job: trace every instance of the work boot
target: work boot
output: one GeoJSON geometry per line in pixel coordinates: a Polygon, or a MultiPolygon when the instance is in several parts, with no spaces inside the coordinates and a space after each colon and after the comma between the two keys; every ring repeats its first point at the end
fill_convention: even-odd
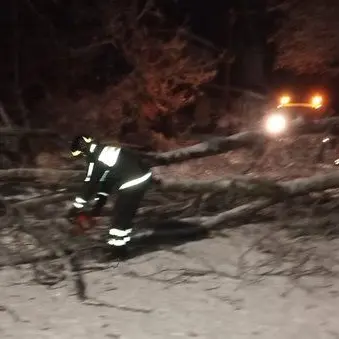
{"type": "Polygon", "coordinates": [[[128,259],[130,254],[130,252],[127,246],[126,245],[124,246],[110,246],[109,251],[110,249],[110,252],[108,256],[108,259],[113,261],[114,260],[120,261],[124,261],[128,259]]]}

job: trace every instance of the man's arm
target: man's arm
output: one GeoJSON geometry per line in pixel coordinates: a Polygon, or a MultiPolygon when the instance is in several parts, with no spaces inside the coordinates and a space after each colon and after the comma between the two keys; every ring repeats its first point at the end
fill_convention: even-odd
{"type": "Polygon", "coordinates": [[[89,163],[87,173],[82,190],[76,198],[73,205],[74,209],[80,209],[84,207],[92,196],[96,193],[98,184],[100,183],[102,184],[106,182],[108,174],[115,165],[118,159],[120,152],[120,148],[108,146],[105,146],[103,149],[99,150],[96,160],[89,163]]]}
{"type": "Polygon", "coordinates": [[[99,216],[103,207],[104,207],[107,201],[108,197],[111,192],[112,188],[110,184],[111,183],[107,181],[107,176],[110,170],[106,170],[100,180],[94,201],[94,205],[92,209],[91,214],[93,216],[99,216]]]}
{"type": "Polygon", "coordinates": [[[88,202],[93,196],[96,192],[97,186],[103,176],[105,172],[105,166],[100,165],[96,162],[90,162],[87,171],[82,188],[78,195],[76,196],[74,201],[73,206],[78,209],[82,209],[88,202]]]}

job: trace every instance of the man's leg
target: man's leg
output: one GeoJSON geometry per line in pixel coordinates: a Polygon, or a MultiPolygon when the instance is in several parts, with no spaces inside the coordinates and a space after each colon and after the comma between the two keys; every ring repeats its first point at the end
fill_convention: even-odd
{"type": "MultiPolygon", "coordinates": [[[[133,226],[133,220],[139,207],[141,201],[150,184],[151,179],[149,177],[147,180],[141,183],[136,184],[136,185],[120,189],[119,189],[117,198],[114,206],[112,220],[112,225],[109,231],[110,237],[108,244],[113,246],[117,249],[123,254],[124,254],[126,250],[126,246],[131,239],[131,235],[133,226]]],[[[124,185],[120,186],[123,187],[124,185]]]]}

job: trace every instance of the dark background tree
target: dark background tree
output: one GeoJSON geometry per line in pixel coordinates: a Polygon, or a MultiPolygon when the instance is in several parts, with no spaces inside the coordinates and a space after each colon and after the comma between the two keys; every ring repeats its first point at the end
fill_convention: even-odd
{"type": "Polygon", "coordinates": [[[339,106],[336,90],[338,83],[338,59],[339,55],[338,42],[339,37],[338,32],[338,22],[339,6],[337,2],[329,0],[322,1],[316,0],[306,1],[284,0],[273,0],[270,4],[271,13],[274,18],[274,29],[271,33],[274,48],[273,48],[275,60],[274,65],[274,82],[279,84],[279,86],[288,84],[290,87],[299,88],[304,93],[313,89],[319,90],[323,90],[331,105],[337,110],[339,106]]]}
{"type": "Polygon", "coordinates": [[[277,34],[277,53],[276,66],[280,68],[288,69],[298,73],[307,74],[323,74],[331,76],[338,74],[339,42],[338,27],[339,3],[332,0],[319,1],[321,0],[299,1],[289,0],[285,2],[286,7],[277,34]]]}
{"type": "Polygon", "coordinates": [[[22,126],[30,124],[35,127],[52,127],[66,133],[80,130],[125,138],[130,132],[154,130],[172,137],[191,126],[197,99],[206,96],[210,102],[216,98],[216,105],[209,103],[209,125],[223,114],[235,115],[233,103],[242,92],[234,91],[234,87],[264,94],[269,94],[286,83],[298,85],[303,81],[314,84],[320,80],[324,85],[336,71],[337,48],[336,21],[337,4],[329,0],[322,2],[315,0],[309,2],[288,0],[273,3],[263,0],[222,1],[214,0],[208,3],[193,1],[129,1],[57,0],[53,1],[31,0],[15,0],[8,2],[2,2],[0,14],[3,29],[0,33],[1,44],[0,81],[1,99],[7,112],[15,123],[22,126]],[[311,77],[295,77],[294,73],[312,73],[311,77]],[[274,36],[274,44],[267,44],[269,35],[274,36]],[[282,72],[273,72],[274,63],[282,72]]]}
{"type": "MultiPolygon", "coordinates": [[[[218,83],[227,86],[231,83],[231,65],[234,60],[236,50],[240,51],[239,65],[245,62],[242,56],[250,54],[245,48],[253,40],[250,36],[246,38],[253,30],[246,15],[252,16],[251,10],[245,2],[237,8],[231,3],[216,1],[208,6],[190,1],[184,2],[160,1],[153,7],[140,1],[114,1],[104,0],[99,3],[94,1],[62,1],[15,0],[1,5],[2,20],[6,28],[2,32],[3,51],[1,91],[3,100],[7,109],[19,124],[29,121],[40,122],[44,116],[50,118],[51,112],[59,107],[66,113],[68,100],[73,101],[86,97],[89,102],[90,97],[104,93],[108,86],[120,84],[125,75],[138,72],[138,78],[148,68],[164,68],[164,63],[173,62],[178,64],[179,59],[188,57],[184,65],[191,75],[181,70],[185,80],[181,79],[181,87],[190,87],[193,92],[185,88],[186,98],[182,104],[177,103],[180,95],[176,94],[173,102],[165,108],[160,103],[168,93],[162,93],[152,105],[157,107],[157,111],[174,111],[195,99],[193,93],[203,83],[213,78],[213,61],[221,52],[228,51],[224,58],[218,83]],[[150,54],[149,47],[153,47],[152,58],[156,60],[160,51],[159,42],[169,44],[163,48],[169,48],[177,54],[164,53],[167,60],[162,60],[150,67],[150,60],[145,63],[146,53],[150,54]],[[205,76],[200,68],[193,77],[192,71],[201,62],[205,63],[205,76]],[[240,35],[241,27],[245,21],[249,23],[240,35]],[[42,109],[36,109],[42,102],[48,102],[42,109]],[[122,39],[132,33],[131,39],[122,39]],[[242,33],[246,40],[238,39],[242,33]],[[144,39],[144,47],[139,41],[144,39]],[[32,114],[27,118],[28,110],[32,114]],[[60,104],[55,105],[53,99],[60,104]],[[184,27],[190,26],[190,31],[184,27]]],[[[253,68],[251,72],[245,72],[241,69],[236,72],[246,74],[250,77],[262,80],[262,73],[258,77],[253,68]]],[[[78,109],[82,114],[85,106],[91,104],[85,101],[76,109],[69,109],[74,115],[78,109]]],[[[167,72],[161,72],[164,78],[167,72]]],[[[247,85],[254,85],[249,80],[247,85]]],[[[170,75],[173,70],[167,70],[170,75]]],[[[173,80],[167,79],[167,84],[173,80]]]]}
{"type": "Polygon", "coordinates": [[[160,116],[173,116],[182,107],[192,102],[200,92],[200,85],[214,78],[217,65],[221,55],[220,51],[207,50],[204,44],[191,38],[181,21],[172,20],[168,15],[164,15],[166,8],[161,8],[150,2],[136,1],[65,1],[48,2],[20,0],[5,4],[2,14],[5,26],[2,38],[4,49],[2,68],[1,97],[7,110],[15,122],[21,125],[30,123],[35,126],[52,124],[55,129],[58,125],[63,131],[86,130],[117,135],[127,125],[133,130],[146,126],[160,116]]]}

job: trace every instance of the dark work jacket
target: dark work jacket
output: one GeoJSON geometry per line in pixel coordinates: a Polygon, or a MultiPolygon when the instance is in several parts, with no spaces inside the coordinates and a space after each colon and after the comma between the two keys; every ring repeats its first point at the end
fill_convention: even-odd
{"type": "Polygon", "coordinates": [[[87,161],[88,165],[86,177],[81,191],[78,196],[87,201],[96,193],[100,192],[104,192],[108,194],[113,190],[119,189],[122,185],[149,174],[151,177],[151,172],[150,167],[143,163],[141,158],[131,150],[124,148],[115,147],[107,145],[91,143],[91,150],[87,155],[87,161]]]}

